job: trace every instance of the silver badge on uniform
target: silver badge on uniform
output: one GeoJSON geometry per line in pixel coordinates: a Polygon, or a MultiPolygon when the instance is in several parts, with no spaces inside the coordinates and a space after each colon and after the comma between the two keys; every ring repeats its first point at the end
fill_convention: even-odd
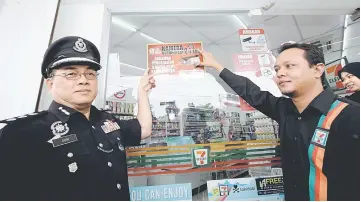
{"type": "Polygon", "coordinates": [[[123,145],[119,143],[119,146],[118,146],[121,151],[124,151],[124,149],[123,145]]]}
{"type": "Polygon", "coordinates": [[[51,125],[51,129],[54,136],[54,137],[49,140],[49,141],[47,142],[52,143],[54,139],[57,139],[66,134],[69,132],[69,128],[66,123],[64,125],[61,121],[57,121],[55,122],[51,125]]]}
{"type": "Polygon", "coordinates": [[[69,128],[66,123],[64,124],[60,121],[56,121],[58,122],[54,122],[51,126],[51,129],[52,131],[55,136],[61,136],[67,134],[69,132],[69,128]]]}
{"type": "Polygon", "coordinates": [[[84,53],[88,51],[86,45],[83,40],[84,39],[79,38],[75,43],[73,47],[74,50],[78,52],[84,53]]]}
{"type": "Polygon", "coordinates": [[[113,122],[109,120],[108,119],[105,123],[104,121],[104,125],[101,126],[101,127],[105,133],[109,133],[120,129],[120,126],[115,122],[113,122]]]}
{"type": "Polygon", "coordinates": [[[78,163],[74,162],[68,165],[69,171],[69,172],[74,173],[77,171],[78,167],[77,168],[77,164],[78,163]]]}

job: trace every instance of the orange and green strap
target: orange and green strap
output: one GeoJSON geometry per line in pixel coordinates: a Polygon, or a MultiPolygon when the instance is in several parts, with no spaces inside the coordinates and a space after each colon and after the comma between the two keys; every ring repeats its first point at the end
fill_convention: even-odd
{"type": "Polygon", "coordinates": [[[309,192],[311,201],[320,201],[318,200],[327,201],[327,178],[322,171],[323,167],[323,161],[329,132],[331,125],[334,120],[339,114],[348,104],[340,101],[336,100],[331,106],[326,116],[322,115],[319,120],[317,127],[313,135],[308,151],[308,155],[310,163],[309,184],[309,192]]]}

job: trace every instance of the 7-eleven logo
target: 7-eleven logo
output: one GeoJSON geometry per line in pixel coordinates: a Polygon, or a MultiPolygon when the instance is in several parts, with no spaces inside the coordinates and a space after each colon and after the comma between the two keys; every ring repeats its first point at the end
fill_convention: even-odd
{"type": "Polygon", "coordinates": [[[199,166],[207,165],[208,163],[208,149],[195,149],[194,151],[193,149],[195,160],[196,165],[199,166]]]}
{"type": "Polygon", "coordinates": [[[312,139],[312,142],[316,143],[323,146],[326,146],[326,144],[328,136],[328,132],[327,131],[319,130],[321,129],[317,129],[316,128],[315,133],[312,139]]]}

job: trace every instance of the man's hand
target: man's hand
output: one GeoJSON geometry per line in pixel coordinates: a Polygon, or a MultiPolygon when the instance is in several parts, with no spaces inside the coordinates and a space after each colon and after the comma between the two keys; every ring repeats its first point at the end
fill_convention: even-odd
{"type": "Polygon", "coordinates": [[[154,75],[150,74],[150,69],[147,69],[142,77],[140,81],[139,88],[139,90],[146,92],[149,92],[149,90],[156,87],[155,82],[154,75]]]}
{"type": "Polygon", "coordinates": [[[211,53],[200,50],[199,51],[200,53],[203,57],[203,62],[201,62],[199,66],[209,67],[213,67],[214,68],[218,71],[220,72],[224,69],[218,62],[211,53]]]}
{"type": "Polygon", "coordinates": [[[150,69],[147,69],[141,79],[139,84],[138,91],[138,113],[137,118],[140,124],[141,128],[141,139],[144,139],[150,136],[152,131],[152,117],[148,96],[148,92],[153,88],[156,86],[154,76],[150,74],[150,69]]]}

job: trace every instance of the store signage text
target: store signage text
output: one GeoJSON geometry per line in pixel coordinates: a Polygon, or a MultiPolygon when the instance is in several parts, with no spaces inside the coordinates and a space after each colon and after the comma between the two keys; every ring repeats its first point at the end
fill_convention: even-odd
{"type": "Polygon", "coordinates": [[[174,184],[166,185],[152,186],[134,187],[130,187],[130,197],[131,201],[160,201],[183,200],[181,201],[187,200],[191,200],[192,198],[192,191],[190,182],[185,184],[174,184]]]}

